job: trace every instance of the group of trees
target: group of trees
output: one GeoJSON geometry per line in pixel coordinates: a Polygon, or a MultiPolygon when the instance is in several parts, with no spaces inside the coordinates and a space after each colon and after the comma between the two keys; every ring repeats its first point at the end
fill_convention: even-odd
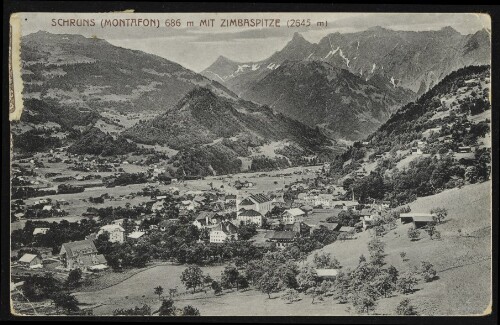
{"type": "Polygon", "coordinates": [[[18,150],[31,153],[48,151],[53,148],[60,147],[62,144],[61,139],[49,135],[43,130],[32,129],[25,132],[19,135],[13,134],[13,141],[15,150],[18,150]]]}
{"type": "Polygon", "coordinates": [[[109,178],[105,178],[104,181],[105,182],[107,187],[122,186],[133,184],[139,184],[146,183],[148,179],[147,180],[147,175],[144,173],[121,173],[115,176],[110,176],[109,178]]]}
{"type": "Polygon", "coordinates": [[[129,142],[124,138],[120,136],[115,139],[111,135],[104,132],[96,127],[92,127],[79,136],[77,140],[68,148],[68,152],[76,154],[103,155],[101,156],[124,155],[136,151],[138,148],[136,144],[132,142],[129,142]]]}
{"type": "MultiPolygon", "coordinates": [[[[190,305],[188,305],[182,308],[177,308],[174,304],[175,302],[170,298],[162,299],[162,303],[157,311],[159,316],[200,316],[200,313],[198,309],[190,305]]],[[[145,304],[141,306],[136,306],[133,308],[126,309],[120,308],[113,311],[113,316],[149,316],[154,315],[152,311],[151,306],[145,304]]]]}
{"type": "Polygon", "coordinates": [[[283,157],[280,157],[272,158],[264,156],[260,156],[258,157],[254,157],[252,160],[250,168],[251,171],[266,171],[280,169],[289,167],[290,165],[287,159],[283,157]]]}
{"type": "MultiPolygon", "coordinates": [[[[312,304],[316,300],[331,296],[340,303],[350,303],[358,313],[369,313],[374,310],[379,299],[389,297],[397,293],[405,295],[413,293],[420,277],[425,283],[437,279],[435,268],[431,263],[424,261],[416,272],[411,271],[401,272],[393,266],[385,264],[385,245],[377,236],[368,243],[369,261],[362,255],[359,260],[359,264],[353,269],[343,269],[336,259],[325,253],[314,255],[314,265],[307,265],[295,271],[295,281],[288,281],[288,286],[278,286],[279,281],[275,280],[275,286],[269,281],[265,282],[269,291],[273,290],[278,291],[285,290],[282,298],[290,304],[300,299],[299,292],[312,297],[312,304]],[[321,280],[316,273],[315,268],[334,268],[338,270],[336,277],[331,279],[321,280]]],[[[396,308],[396,314],[401,315],[414,315],[418,313],[408,299],[404,299],[396,308]]],[[[266,276],[265,280],[270,279],[266,276]]]]}
{"type": "Polygon", "coordinates": [[[134,244],[129,242],[120,243],[118,242],[109,242],[109,233],[104,233],[99,236],[95,242],[95,245],[98,251],[105,256],[108,265],[116,271],[120,271],[125,267],[143,267],[151,260],[151,256],[148,253],[148,243],[140,242],[134,244]]]}
{"type": "Polygon", "coordinates": [[[445,189],[455,187],[466,182],[472,183],[487,180],[489,176],[489,152],[484,150],[479,150],[475,153],[476,157],[468,166],[464,165],[458,161],[451,155],[447,155],[428,157],[422,157],[410,162],[409,168],[403,170],[393,169],[391,174],[387,176],[386,169],[379,166],[376,170],[364,177],[352,179],[347,179],[344,184],[349,193],[354,192],[361,202],[370,202],[374,199],[380,199],[389,200],[393,206],[402,205],[410,202],[414,200],[418,197],[431,195],[439,192],[445,189]]]}
{"type": "Polygon", "coordinates": [[[80,193],[84,191],[86,189],[82,186],[78,186],[69,184],[59,184],[58,187],[57,193],[60,194],[67,194],[80,193]]]}
{"type": "Polygon", "coordinates": [[[24,246],[39,247],[51,247],[53,253],[58,254],[62,244],[66,242],[81,240],[85,239],[85,236],[98,231],[100,225],[94,220],[90,220],[82,219],[79,223],[63,220],[59,222],[35,221],[27,220],[23,229],[14,230],[11,235],[12,248],[19,248],[24,246]],[[45,234],[33,235],[33,230],[38,227],[50,228],[45,234]]]}
{"type": "MultiPolygon", "coordinates": [[[[42,300],[51,299],[54,303],[55,307],[60,309],[67,313],[77,312],[79,308],[77,299],[68,293],[67,288],[68,282],[65,284],[58,280],[50,273],[47,273],[42,275],[37,274],[26,277],[22,286],[22,290],[23,296],[31,302],[44,301],[42,300]]],[[[74,273],[68,283],[72,283],[76,280],[77,276],[74,273]]]]}
{"type": "Polygon", "coordinates": [[[242,165],[242,161],[238,157],[233,150],[221,144],[217,144],[210,146],[196,146],[191,148],[187,148],[181,151],[172,158],[174,167],[178,167],[175,177],[182,177],[187,175],[192,176],[209,176],[214,175],[214,171],[218,175],[235,173],[240,171],[242,165]]]}

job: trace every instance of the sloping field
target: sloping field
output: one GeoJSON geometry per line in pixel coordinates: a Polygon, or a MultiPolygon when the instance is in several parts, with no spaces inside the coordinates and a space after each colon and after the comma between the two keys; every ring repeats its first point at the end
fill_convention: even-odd
{"type": "MultiPolygon", "coordinates": [[[[480,184],[469,185],[459,189],[448,190],[433,196],[420,198],[410,205],[412,212],[429,212],[432,207],[445,207],[448,211],[447,221],[437,227],[442,236],[441,240],[431,240],[426,233],[422,231],[420,240],[411,243],[407,236],[407,231],[410,225],[400,225],[394,230],[384,236],[383,240],[386,244],[386,261],[388,265],[394,265],[400,272],[419,266],[422,261],[430,261],[438,272],[439,279],[430,283],[419,283],[417,292],[408,296],[397,296],[380,300],[376,312],[382,314],[393,313],[396,305],[404,298],[409,297],[422,315],[459,315],[482,314],[489,305],[491,298],[491,248],[491,202],[490,195],[491,181],[480,184]],[[409,261],[403,262],[399,252],[405,252],[409,261]],[[461,228],[461,235],[457,232],[461,228]]],[[[357,234],[357,239],[340,242],[336,242],[323,248],[321,251],[330,253],[337,258],[344,267],[353,267],[357,265],[361,253],[368,257],[367,244],[371,238],[370,231],[357,234]]],[[[311,255],[307,261],[313,260],[311,255]]]]}

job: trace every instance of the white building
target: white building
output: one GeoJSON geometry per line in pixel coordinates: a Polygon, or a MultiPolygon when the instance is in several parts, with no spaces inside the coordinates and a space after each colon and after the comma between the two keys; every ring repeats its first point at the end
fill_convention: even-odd
{"type": "Polygon", "coordinates": [[[248,210],[253,210],[257,211],[263,215],[264,215],[268,212],[273,208],[272,201],[269,197],[263,194],[254,194],[242,200],[241,202],[237,202],[237,211],[240,211],[241,209],[248,210]]]}
{"type": "Polygon", "coordinates": [[[124,232],[125,232],[124,228],[119,225],[116,225],[112,224],[110,225],[106,225],[101,227],[98,233],[98,236],[102,234],[107,233],[109,234],[109,240],[110,242],[114,242],[123,243],[124,241],[124,232]]]}
{"type": "Polygon", "coordinates": [[[164,204],[165,200],[163,198],[162,200],[158,200],[155,202],[153,204],[151,208],[153,212],[160,211],[164,209],[164,204]]]}
{"type": "Polygon", "coordinates": [[[298,208],[294,208],[286,210],[285,210],[282,216],[284,224],[294,224],[295,222],[299,222],[303,221],[305,215],[304,211],[298,208]]]}
{"type": "Polygon", "coordinates": [[[236,220],[238,221],[238,225],[242,222],[246,224],[247,223],[253,223],[257,225],[258,227],[262,227],[263,221],[263,216],[260,212],[253,210],[247,210],[241,209],[238,213],[236,220]]]}
{"type": "Polygon", "coordinates": [[[46,234],[49,230],[49,228],[35,228],[33,232],[33,235],[42,234],[46,234]]]}
{"type": "Polygon", "coordinates": [[[238,238],[237,231],[237,227],[230,222],[221,222],[221,223],[214,227],[210,229],[210,243],[222,243],[226,241],[227,240],[237,240],[238,238]]]}

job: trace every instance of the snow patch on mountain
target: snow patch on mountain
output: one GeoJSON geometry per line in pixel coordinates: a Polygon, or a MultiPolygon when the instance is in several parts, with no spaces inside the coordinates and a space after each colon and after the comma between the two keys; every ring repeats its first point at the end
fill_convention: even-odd
{"type": "Polygon", "coordinates": [[[246,70],[244,69],[250,68],[250,65],[246,64],[242,65],[238,65],[238,69],[237,69],[236,73],[240,72],[244,72],[246,70]]]}
{"type": "Polygon", "coordinates": [[[252,68],[251,66],[252,71],[258,70],[260,68],[260,64],[252,64],[252,68]]]}
{"type": "Polygon", "coordinates": [[[337,49],[329,51],[327,55],[323,58],[326,59],[327,59],[337,53],[338,50],[339,52],[340,47],[337,47],[337,49]]]}
{"type": "MultiPolygon", "coordinates": [[[[216,73],[208,70],[206,71],[214,75],[222,81],[225,81],[225,79],[216,73]]],[[[226,76],[225,78],[227,78],[226,76]]]]}
{"type": "Polygon", "coordinates": [[[343,53],[341,49],[340,50],[339,55],[346,63],[347,67],[349,67],[349,63],[350,61],[343,53]]]}
{"type": "Polygon", "coordinates": [[[373,73],[376,68],[376,64],[374,62],[371,70],[371,73],[373,73]]]}
{"type": "Polygon", "coordinates": [[[391,75],[391,80],[390,81],[394,88],[396,87],[395,80],[396,79],[392,76],[391,75]]]}

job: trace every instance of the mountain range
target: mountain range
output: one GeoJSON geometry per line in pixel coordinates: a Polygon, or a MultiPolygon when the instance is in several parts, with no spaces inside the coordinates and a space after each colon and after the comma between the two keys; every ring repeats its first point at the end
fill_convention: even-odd
{"type": "Polygon", "coordinates": [[[278,68],[286,60],[311,60],[327,62],[337,67],[343,68],[367,80],[377,75],[387,78],[393,85],[406,88],[420,95],[429,89],[449,73],[465,66],[490,64],[490,36],[488,31],[484,29],[470,35],[462,35],[451,27],[446,27],[436,31],[399,31],[378,27],[374,27],[364,31],[352,33],[332,33],[325,36],[317,43],[310,43],[297,32],[285,47],[264,60],[256,62],[236,62],[221,56],[210,66],[200,73],[221,82],[245,99],[245,93],[253,84],[278,68]]]}
{"type": "MultiPolygon", "coordinates": [[[[25,110],[20,121],[31,123],[55,123],[67,130],[78,129],[74,137],[82,136],[77,145],[79,152],[86,152],[89,135],[96,134],[110,143],[126,143],[124,138],[137,143],[167,146],[182,151],[179,157],[189,160],[201,153],[220,167],[226,155],[235,167],[228,170],[213,168],[218,172],[233,172],[238,165],[238,157],[252,158],[260,154],[296,160],[307,155],[330,154],[343,149],[338,139],[357,140],[364,138],[381,126],[401,107],[410,102],[449,72],[460,66],[486,62],[489,58],[489,36],[485,30],[472,35],[462,35],[450,28],[429,32],[403,32],[374,28],[363,32],[348,34],[330,34],[316,44],[310,43],[297,33],[283,49],[262,62],[242,64],[221,57],[202,73],[198,74],[164,58],[139,51],[117,47],[104,40],[68,34],[35,33],[22,37],[22,70],[25,110]],[[105,133],[107,126],[113,126],[115,141],[96,130],[84,132],[98,125],[105,133]],[[133,113],[136,119],[123,118],[133,113]],[[192,152],[187,157],[182,152],[192,152]]],[[[204,167],[204,174],[211,173],[204,167]]]]}
{"type": "Polygon", "coordinates": [[[244,99],[267,105],[287,116],[312,126],[318,125],[335,138],[358,140],[367,136],[383,123],[400,107],[416,99],[435,85],[447,75],[465,66],[490,64],[490,36],[486,29],[464,36],[449,26],[436,31],[396,31],[376,26],[365,31],[353,33],[333,33],[324,37],[317,43],[311,43],[296,32],[288,44],[265,60],[254,62],[236,62],[221,56],[201,74],[220,82],[244,99]]]}

